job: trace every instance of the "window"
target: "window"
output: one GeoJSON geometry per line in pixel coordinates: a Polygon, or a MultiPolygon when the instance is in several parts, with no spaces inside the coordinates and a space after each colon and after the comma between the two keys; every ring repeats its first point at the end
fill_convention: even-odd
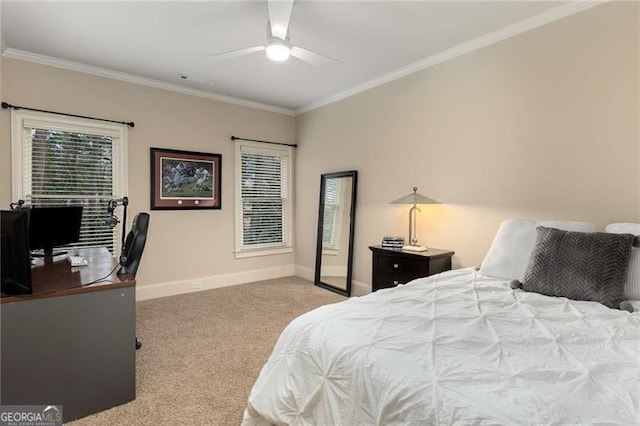
{"type": "Polygon", "coordinates": [[[236,257],[243,257],[292,252],[292,201],[291,197],[292,167],[292,148],[288,147],[246,142],[236,142],[236,257]]]}
{"type": "Polygon", "coordinates": [[[83,209],[80,242],[70,246],[82,247],[107,247],[110,252],[116,253],[120,250],[119,226],[113,229],[105,224],[108,200],[122,197],[126,190],[126,126],[105,124],[95,121],[61,117],[56,115],[18,110],[12,110],[12,159],[13,201],[23,199],[29,204],[37,206],[66,205],[82,205],[83,209]]]}
{"type": "Polygon", "coordinates": [[[337,250],[339,247],[339,242],[337,238],[340,234],[341,221],[343,204],[344,204],[343,195],[344,192],[343,187],[344,179],[327,179],[325,184],[323,228],[323,249],[330,249],[337,250]]]}

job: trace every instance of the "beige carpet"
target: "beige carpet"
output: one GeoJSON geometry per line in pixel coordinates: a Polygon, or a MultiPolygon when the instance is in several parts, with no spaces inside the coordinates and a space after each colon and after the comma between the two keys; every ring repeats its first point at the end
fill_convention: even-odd
{"type": "Polygon", "coordinates": [[[241,421],[249,392],[283,328],[294,318],[321,305],[340,301],[346,298],[320,288],[305,280],[295,277],[289,277],[182,295],[139,302],[137,306],[137,334],[143,345],[137,353],[137,399],[129,403],[68,424],[75,425],[238,425],[241,421]]]}

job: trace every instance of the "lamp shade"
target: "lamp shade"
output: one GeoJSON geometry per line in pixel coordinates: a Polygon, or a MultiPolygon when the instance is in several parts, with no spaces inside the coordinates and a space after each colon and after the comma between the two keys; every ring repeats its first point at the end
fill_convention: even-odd
{"type": "Polygon", "coordinates": [[[413,187],[413,193],[402,197],[390,202],[392,204],[411,204],[415,205],[420,204],[442,204],[441,202],[430,198],[418,193],[417,192],[417,187],[413,187]]]}

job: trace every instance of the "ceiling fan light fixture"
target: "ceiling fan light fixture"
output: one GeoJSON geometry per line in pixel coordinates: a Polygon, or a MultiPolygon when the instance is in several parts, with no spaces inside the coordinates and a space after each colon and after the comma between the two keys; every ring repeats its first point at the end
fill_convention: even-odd
{"type": "Polygon", "coordinates": [[[289,58],[291,49],[288,45],[283,42],[276,41],[270,43],[266,48],[266,54],[269,59],[273,61],[280,62],[285,61],[289,58]]]}

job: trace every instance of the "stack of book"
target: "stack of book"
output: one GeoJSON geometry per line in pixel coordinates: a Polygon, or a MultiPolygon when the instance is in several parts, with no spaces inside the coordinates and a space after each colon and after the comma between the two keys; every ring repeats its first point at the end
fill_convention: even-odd
{"type": "Polygon", "coordinates": [[[382,242],[382,248],[386,249],[390,249],[401,250],[405,244],[404,242],[404,238],[400,236],[384,236],[382,242]]]}

